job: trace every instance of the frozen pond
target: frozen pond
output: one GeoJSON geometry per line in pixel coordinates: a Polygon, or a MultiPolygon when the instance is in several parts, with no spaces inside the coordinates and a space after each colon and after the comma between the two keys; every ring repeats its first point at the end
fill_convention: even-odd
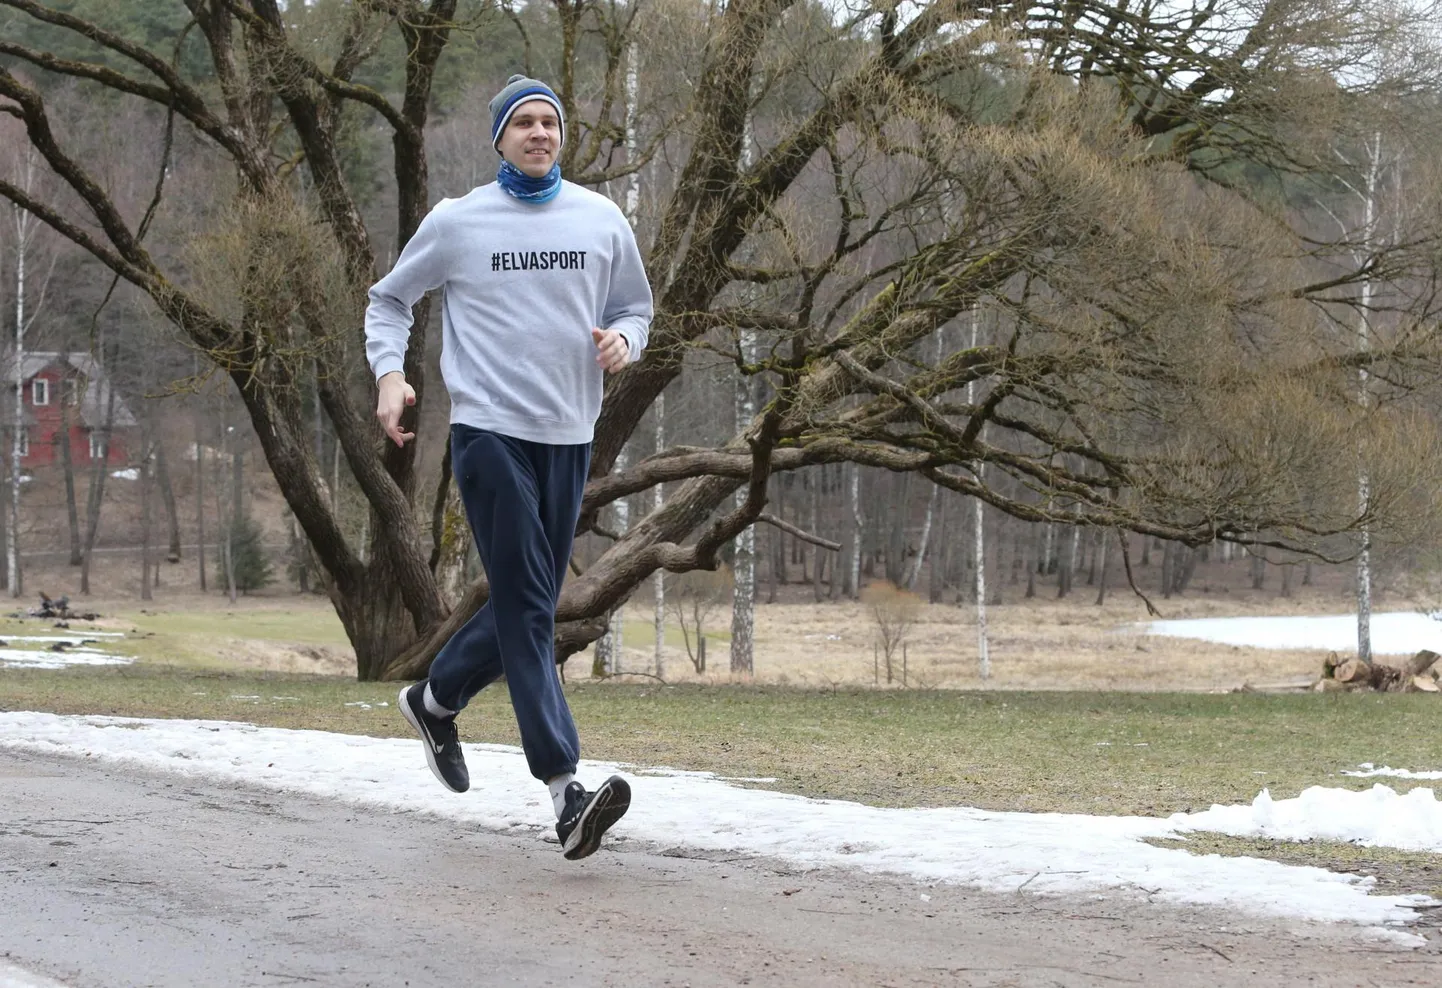
{"type": "MultiPolygon", "coordinates": [[[[1355,614],[1339,615],[1214,618],[1156,621],[1141,626],[1144,633],[1195,639],[1240,646],[1277,649],[1309,649],[1344,653],[1355,652],[1357,647],[1357,620],[1355,614]]],[[[1371,631],[1373,653],[1383,655],[1410,655],[1423,648],[1442,652],[1442,622],[1419,612],[1390,612],[1372,614],[1371,631]]]]}

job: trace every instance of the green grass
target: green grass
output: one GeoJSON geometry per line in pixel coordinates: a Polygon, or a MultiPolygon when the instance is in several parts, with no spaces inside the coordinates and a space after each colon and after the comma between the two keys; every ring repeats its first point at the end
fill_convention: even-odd
{"type": "MultiPolygon", "coordinates": [[[[1437,700],[1425,695],[1254,695],[818,690],[760,686],[663,686],[652,684],[583,683],[566,686],[588,757],[776,779],[775,788],[808,795],[853,799],[875,805],[969,805],[992,809],[1157,815],[1251,800],[1264,785],[1282,799],[1314,784],[1365,788],[1373,783],[1336,774],[1365,760],[1422,769],[1442,765],[1442,733],[1435,731],[1437,700]]],[[[57,671],[0,670],[0,708],[144,716],[233,718],[261,724],[402,737],[408,730],[394,709],[395,687],[346,679],[161,667],[146,663],[128,667],[75,668],[57,671]]],[[[517,743],[514,720],[504,688],[482,692],[461,721],[466,740],[517,743]]]]}
{"type": "Polygon", "coordinates": [[[212,609],[200,611],[126,612],[116,615],[117,619],[129,622],[141,633],[167,634],[179,637],[210,638],[218,636],[313,644],[349,644],[341,623],[333,609],[327,608],[272,609],[247,608],[234,610],[212,609]]]}
{"type": "Polygon", "coordinates": [[[49,621],[0,619],[0,641],[11,636],[61,634],[84,635],[87,630],[124,631],[126,637],[107,642],[106,650],[150,663],[192,668],[227,669],[235,664],[216,652],[227,641],[257,641],[289,646],[323,646],[349,648],[349,643],[336,613],[329,607],[267,607],[248,603],[233,610],[217,607],[170,610],[131,609],[103,614],[99,623],[72,621],[68,632],[57,631],[49,621]]]}

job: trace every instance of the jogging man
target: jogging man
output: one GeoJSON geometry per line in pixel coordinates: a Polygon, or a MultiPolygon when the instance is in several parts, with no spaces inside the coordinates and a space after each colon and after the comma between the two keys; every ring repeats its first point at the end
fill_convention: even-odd
{"type": "Polygon", "coordinates": [[[631,227],[612,201],[562,179],[557,158],[567,133],[561,103],[545,83],[516,75],[490,103],[493,146],[502,157],[497,181],[435,205],[403,250],[393,270],[371,288],[365,322],[367,356],[379,386],[377,416],[390,439],[400,446],[414,437],[400,428],[402,410],[416,399],[402,372],[414,305],[428,290],[442,288],[442,374],[450,396],[452,471],[491,586],[490,600],[441,648],[425,680],[401,690],[398,707],[423,740],[428,764],[441,783],[456,793],[470,788],[454,719],[473,696],[504,673],[531,773],[549,787],[565,858],[589,856],[630,804],[630,786],[616,775],[589,793],[575,778],[580,744],[553,659],[555,607],[568,565],[603,391],[603,371],[615,373],[640,356],[648,337],[653,298],[631,227]]]}

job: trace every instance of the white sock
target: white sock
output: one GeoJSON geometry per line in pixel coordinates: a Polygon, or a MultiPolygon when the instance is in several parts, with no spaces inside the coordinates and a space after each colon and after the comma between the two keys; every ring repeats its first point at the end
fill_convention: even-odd
{"type": "Polygon", "coordinates": [[[574,773],[567,773],[548,780],[547,784],[552,800],[557,819],[561,818],[565,808],[565,791],[568,785],[576,779],[574,773]]]}
{"type": "Polygon", "coordinates": [[[423,695],[423,702],[427,712],[436,717],[441,718],[454,717],[456,712],[444,707],[437,702],[432,692],[431,685],[428,680],[423,695]]]}

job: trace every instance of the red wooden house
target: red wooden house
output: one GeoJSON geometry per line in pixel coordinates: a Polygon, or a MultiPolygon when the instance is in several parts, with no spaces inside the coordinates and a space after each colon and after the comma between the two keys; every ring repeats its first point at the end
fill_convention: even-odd
{"type": "MultiPolygon", "coordinates": [[[[110,383],[98,361],[88,354],[65,354],[38,351],[25,353],[20,371],[23,408],[21,442],[22,468],[63,462],[60,442],[68,442],[73,466],[87,465],[104,453],[107,418],[111,423],[108,462],[125,464],[136,421],[120,395],[112,395],[110,383]]],[[[0,422],[4,428],[4,447],[0,452],[7,461],[12,451],[15,414],[15,363],[13,354],[0,355],[0,422]]]]}

